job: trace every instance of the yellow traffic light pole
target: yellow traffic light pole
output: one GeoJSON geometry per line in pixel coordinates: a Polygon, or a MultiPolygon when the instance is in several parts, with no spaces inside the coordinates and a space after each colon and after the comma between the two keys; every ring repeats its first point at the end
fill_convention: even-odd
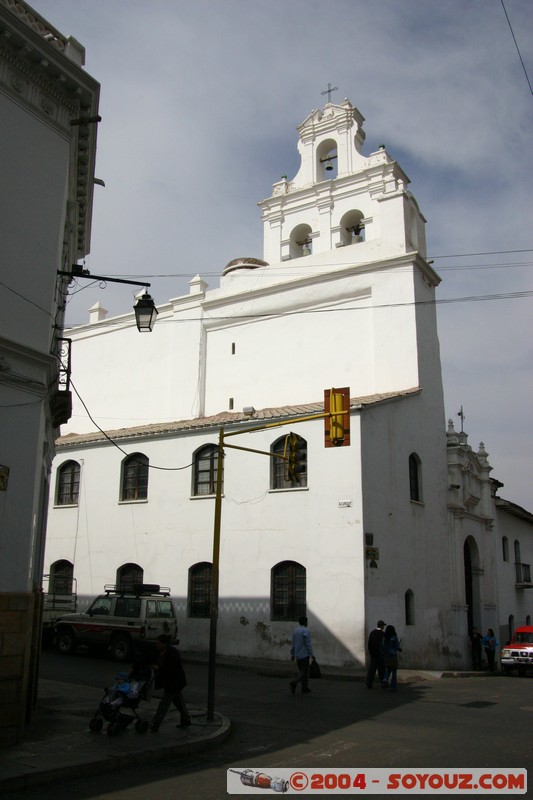
{"type": "Polygon", "coordinates": [[[216,674],[216,652],[219,594],[220,536],[221,532],[222,500],[222,493],[224,466],[224,447],[256,453],[286,460],[286,456],[260,450],[225,443],[225,439],[233,436],[265,430],[329,417],[331,422],[337,421],[336,436],[339,436],[338,417],[350,412],[341,409],[334,399],[334,390],[330,390],[333,401],[334,410],[326,413],[319,413],[261,425],[249,427],[226,433],[222,427],[219,432],[219,437],[217,461],[217,473],[214,520],[213,551],[210,608],[210,629],[208,675],[207,721],[214,721],[215,678],[216,674]]]}

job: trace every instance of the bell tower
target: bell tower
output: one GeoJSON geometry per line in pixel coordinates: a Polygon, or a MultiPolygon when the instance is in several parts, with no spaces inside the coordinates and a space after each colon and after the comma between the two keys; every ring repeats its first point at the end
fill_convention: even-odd
{"type": "Polygon", "coordinates": [[[337,248],[358,246],[349,256],[357,261],[371,261],[416,251],[425,258],[425,220],[407,187],[409,180],[401,168],[388,154],[383,144],[367,157],[362,152],[365,136],[363,129],[364,117],[346,98],[341,105],[329,102],[321,109],[312,111],[298,128],[299,135],[298,148],[301,158],[300,169],[291,181],[285,176],[273,186],[272,196],[258,204],[263,210],[264,236],[264,260],[271,264],[328,253],[337,248]]]}

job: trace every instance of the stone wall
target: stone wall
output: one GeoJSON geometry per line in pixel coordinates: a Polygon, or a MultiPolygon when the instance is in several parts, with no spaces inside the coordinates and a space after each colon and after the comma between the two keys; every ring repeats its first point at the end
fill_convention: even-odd
{"type": "Polygon", "coordinates": [[[0,593],[0,746],[14,744],[22,738],[25,724],[30,721],[37,694],[37,677],[40,636],[40,618],[42,601],[40,592],[28,593],[0,593]]]}

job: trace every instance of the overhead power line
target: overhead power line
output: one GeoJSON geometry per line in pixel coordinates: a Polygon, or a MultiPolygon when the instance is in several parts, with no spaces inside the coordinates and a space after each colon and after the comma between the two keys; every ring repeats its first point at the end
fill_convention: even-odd
{"type": "Polygon", "coordinates": [[[515,44],[516,48],[523,70],[531,93],[533,94],[533,88],[529,78],[517,41],[506,9],[503,0],[501,0],[501,4],[509,26],[513,40],[515,44]]]}
{"type": "MultiPolygon", "coordinates": [[[[523,291],[467,296],[429,300],[411,301],[400,303],[391,303],[343,307],[339,308],[325,308],[303,309],[281,313],[272,312],[219,316],[209,316],[210,321],[221,320],[219,321],[230,320],[234,321],[297,316],[304,314],[342,313],[346,312],[415,306],[428,306],[469,302],[496,301],[520,299],[533,296],[533,289],[523,291]]],[[[180,324],[203,321],[204,317],[188,317],[184,319],[158,319],[158,326],[169,324],[180,324]]],[[[103,321],[97,324],[101,327],[111,327],[125,324],[123,317],[103,321]]],[[[84,327],[87,323],[70,323],[67,330],[72,330],[79,326],[84,327]]]]}
{"type": "MultiPolygon", "coordinates": [[[[127,456],[133,455],[126,451],[100,427],[91,414],[87,406],[75,386],[71,379],[70,384],[81,403],[91,421],[102,435],[123,454],[127,456]]],[[[164,471],[178,471],[190,468],[195,463],[193,462],[181,467],[162,467],[148,463],[148,468],[164,471]]]]}

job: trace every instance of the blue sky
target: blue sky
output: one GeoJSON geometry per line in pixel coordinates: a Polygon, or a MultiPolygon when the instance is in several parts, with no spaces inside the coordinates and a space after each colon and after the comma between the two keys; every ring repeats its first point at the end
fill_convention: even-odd
{"type": "MultiPolygon", "coordinates": [[[[442,279],[438,301],[507,294],[516,296],[439,304],[438,315],[447,417],[461,425],[456,413],[464,406],[466,431],[475,450],[483,440],[496,478],[506,484],[499,494],[533,511],[532,446],[533,410],[532,297],[515,295],[533,291],[532,147],[533,97],[500,0],[140,0],[33,0],[32,6],[58,30],[79,40],[86,48],[86,70],[102,84],[96,174],[107,186],[95,186],[92,244],[85,266],[95,274],[150,276],[152,294],[157,303],[188,292],[188,280],[199,272],[213,289],[225,264],[236,256],[262,256],[262,224],[257,202],[271,195],[271,186],[283,173],[293,178],[299,167],[296,128],[314,108],[323,106],[328,82],[337,87],[333,101],[349,98],[365,117],[367,155],[383,143],[411,179],[411,188],[427,221],[428,253],[442,279]]],[[[88,320],[87,309],[98,300],[113,314],[128,312],[133,302],[131,288],[82,284],[68,306],[71,325],[88,320]]],[[[503,0],[529,79],[533,82],[533,4],[528,0],[503,0]]]]}

